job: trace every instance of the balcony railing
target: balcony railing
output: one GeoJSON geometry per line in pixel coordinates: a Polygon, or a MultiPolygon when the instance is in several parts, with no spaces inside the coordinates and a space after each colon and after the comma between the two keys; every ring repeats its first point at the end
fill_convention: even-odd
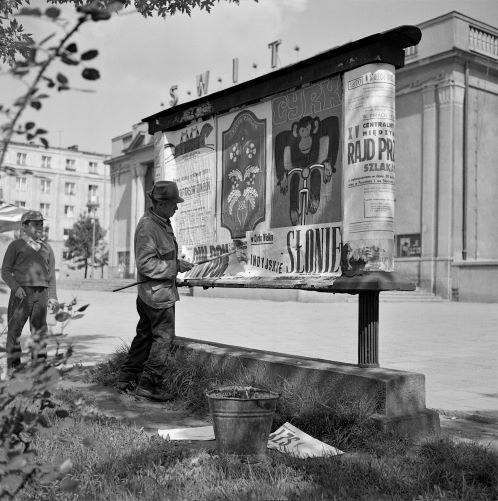
{"type": "Polygon", "coordinates": [[[416,45],[412,46],[410,46],[404,49],[406,59],[410,59],[415,58],[418,52],[418,49],[416,45]]]}
{"type": "Polygon", "coordinates": [[[480,29],[470,26],[469,33],[469,49],[476,52],[489,56],[495,59],[498,59],[498,36],[480,29]]]}

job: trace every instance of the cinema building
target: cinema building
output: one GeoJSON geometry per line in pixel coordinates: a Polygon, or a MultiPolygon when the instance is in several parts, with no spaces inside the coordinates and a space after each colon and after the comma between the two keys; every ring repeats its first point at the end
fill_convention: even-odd
{"type": "MultiPolygon", "coordinates": [[[[420,43],[405,49],[405,66],[396,70],[396,126],[395,269],[416,283],[420,289],[449,300],[498,302],[498,232],[496,228],[498,173],[496,162],[498,152],[498,28],[456,12],[451,12],[418,25],[423,35],[420,43]]],[[[133,234],[136,224],[149,203],[146,193],[152,185],[154,177],[154,136],[148,134],[147,122],[134,125],[131,131],[112,140],[111,175],[111,212],[114,216],[110,234],[110,267],[116,275],[134,276],[133,234]]],[[[279,70],[272,75],[284,76],[299,67],[306,72],[327,59],[327,52],[279,70]]],[[[231,95],[237,86],[198,99],[187,105],[201,105],[217,98],[231,95]]],[[[253,86],[263,85],[271,76],[265,75],[250,82],[253,86]]]]}

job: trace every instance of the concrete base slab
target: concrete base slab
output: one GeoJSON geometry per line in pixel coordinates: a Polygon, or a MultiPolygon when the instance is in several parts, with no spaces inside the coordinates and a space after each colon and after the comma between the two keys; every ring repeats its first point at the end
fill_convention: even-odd
{"type": "Polygon", "coordinates": [[[440,430],[440,421],[439,414],[435,411],[430,409],[426,409],[416,413],[393,417],[389,417],[382,415],[374,415],[372,418],[379,428],[383,431],[389,431],[397,433],[404,436],[417,437],[423,436],[429,434],[439,434],[440,430]]]}
{"type": "Polygon", "coordinates": [[[397,431],[402,434],[418,436],[423,433],[430,433],[439,431],[439,415],[425,408],[425,378],[422,374],[383,368],[361,368],[356,365],[324,360],[250,349],[234,346],[203,342],[185,338],[177,338],[175,342],[177,350],[188,352],[198,358],[200,364],[210,364],[234,371],[243,369],[246,374],[256,376],[259,381],[264,380],[270,385],[283,379],[297,389],[304,390],[311,388],[318,388],[329,393],[346,394],[351,398],[371,398],[376,403],[374,419],[382,429],[397,431]]]}

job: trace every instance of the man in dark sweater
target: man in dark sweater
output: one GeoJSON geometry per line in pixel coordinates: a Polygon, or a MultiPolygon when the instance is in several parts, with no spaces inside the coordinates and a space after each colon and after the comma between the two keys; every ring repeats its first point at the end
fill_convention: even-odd
{"type": "Polygon", "coordinates": [[[43,341],[43,337],[47,331],[47,307],[54,309],[58,306],[56,290],[55,265],[54,254],[50,245],[42,240],[43,234],[43,215],[37,211],[29,211],[24,213],[21,220],[23,236],[9,244],[4,257],[1,274],[2,278],[11,290],[8,308],[8,330],[6,346],[7,356],[7,368],[13,370],[21,364],[21,354],[20,337],[24,326],[29,317],[31,334],[41,339],[33,355],[46,356],[46,350],[43,341]]]}

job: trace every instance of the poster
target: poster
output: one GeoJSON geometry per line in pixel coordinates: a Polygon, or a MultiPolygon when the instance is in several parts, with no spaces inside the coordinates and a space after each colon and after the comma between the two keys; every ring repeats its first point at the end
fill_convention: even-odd
{"type": "Polygon", "coordinates": [[[360,273],[364,271],[393,271],[394,266],[395,132],[395,75],[393,66],[386,64],[370,64],[344,73],[344,131],[345,137],[343,142],[344,186],[344,200],[343,273],[350,274],[360,273]]]}
{"type": "Polygon", "coordinates": [[[219,133],[218,139],[220,188],[221,200],[220,226],[227,229],[226,238],[244,238],[246,231],[254,230],[258,223],[265,220],[266,214],[267,139],[268,127],[267,106],[261,105],[254,107],[248,107],[239,112],[223,116],[217,120],[219,133]]]}
{"type": "Polygon", "coordinates": [[[247,244],[247,273],[253,276],[288,276],[319,275],[340,276],[341,242],[341,223],[317,225],[295,226],[283,228],[275,228],[269,231],[248,233],[247,244]]]}
{"type": "Polygon", "coordinates": [[[186,260],[196,265],[190,270],[180,275],[180,279],[198,279],[205,278],[212,279],[216,278],[240,276],[248,271],[247,246],[245,239],[236,239],[223,243],[215,243],[202,245],[182,246],[182,254],[186,260]]]}
{"type": "Polygon", "coordinates": [[[320,276],[336,277],[341,275],[341,223],[330,223],[319,225],[296,226],[249,232],[246,239],[234,239],[227,243],[192,246],[183,246],[182,251],[185,258],[196,265],[193,269],[182,275],[181,279],[190,279],[232,277],[244,279],[255,277],[272,277],[301,278],[305,276],[320,276]]]}
{"type": "Polygon", "coordinates": [[[309,85],[272,99],[273,172],[271,178],[271,228],[323,223],[340,221],[342,216],[342,206],[341,195],[342,183],[341,170],[340,126],[342,118],[342,97],[341,80],[339,76],[309,85]]]}
{"type": "Polygon", "coordinates": [[[270,434],[267,447],[299,458],[335,456],[344,454],[344,452],[309,435],[291,424],[287,422],[270,434]]]}
{"type": "Polygon", "coordinates": [[[175,181],[178,186],[180,195],[185,201],[178,205],[178,210],[172,222],[175,233],[179,246],[202,244],[213,241],[215,237],[216,166],[215,137],[214,120],[202,121],[177,131],[169,131],[164,134],[164,179],[175,181]]]}

